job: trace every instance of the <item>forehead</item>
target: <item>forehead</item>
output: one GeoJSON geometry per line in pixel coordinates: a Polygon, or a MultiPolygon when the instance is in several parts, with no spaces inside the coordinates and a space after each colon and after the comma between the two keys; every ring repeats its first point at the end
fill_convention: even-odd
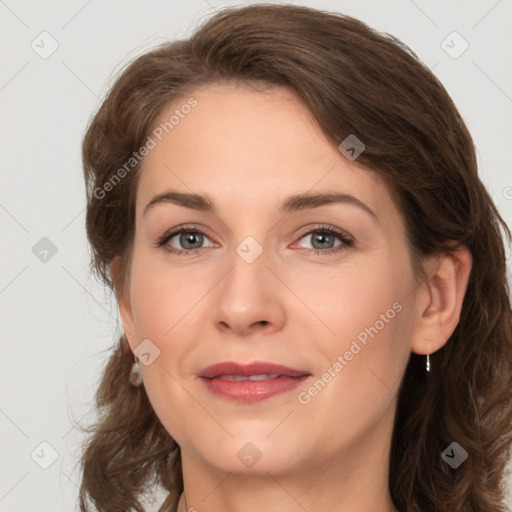
{"type": "Polygon", "coordinates": [[[236,205],[244,204],[248,207],[272,208],[281,198],[290,194],[330,190],[354,195],[367,204],[378,214],[393,208],[387,188],[376,173],[359,167],[353,162],[348,161],[332,143],[327,140],[308,111],[290,90],[277,87],[260,92],[242,85],[210,85],[175,101],[164,110],[154,126],[168,128],[161,135],[161,140],[154,138],[156,145],[145,158],[142,164],[137,196],[138,211],[154,197],[169,188],[221,198],[224,205],[229,198],[237,198],[236,205]],[[193,108],[180,108],[192,99],[197,103],[193,108]]]}

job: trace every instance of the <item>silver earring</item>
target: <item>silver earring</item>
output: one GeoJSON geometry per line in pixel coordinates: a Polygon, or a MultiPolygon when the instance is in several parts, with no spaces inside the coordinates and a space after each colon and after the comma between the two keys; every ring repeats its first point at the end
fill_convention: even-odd
{"type": "Polygon", "coordinates": [[[130,383],[135,387],[139,387],[142,383],[143,382],[141,372],[140,366],[137,358],[135,358],[135,362],[133,363],[129,378],[130,383]]]}
{"type": "Polygon", "coordinates": [[[430,360],[429,355],[427,355],[426,360],[426,371],[429,372],[430,372],[430,360]]]}

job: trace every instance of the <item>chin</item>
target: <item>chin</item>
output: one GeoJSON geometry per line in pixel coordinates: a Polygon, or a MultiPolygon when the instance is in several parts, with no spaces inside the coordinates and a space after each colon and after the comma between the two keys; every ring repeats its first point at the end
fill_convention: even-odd
{"type": "Polygon", "coordinates": [[[205,450],[199,449],[207,463],[224,472],[268,476],[268,471],[274,475],[289,472],[295,464],[300,464],[299,455],[303,455],[304,451],[303,446],[296,446],[294,442],[284,445],[281,440],[272,440],[272,434],[268,435],[271,430],[265,428],[265,432],[257,435],[245,435],[232,438],[226,435],[224,442],[217,441],[213,443],[205,450]]]}

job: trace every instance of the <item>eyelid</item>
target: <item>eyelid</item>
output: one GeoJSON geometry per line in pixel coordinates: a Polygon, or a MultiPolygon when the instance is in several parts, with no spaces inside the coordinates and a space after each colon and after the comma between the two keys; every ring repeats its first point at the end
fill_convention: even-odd
{"type": "Polygon", "coordinates": [[[298,239],[302,238],[306,235],[319,231],[326,231],[346,239],[348,241],[355,241],[354,237],[344,230],[340,228],[335,227],[328,224],[319,224],[319,225],[312,227],[305,228],[303,232],[298,235],[298,239]]]}
{"type": "Polygon", "coordinates": [[[200,225],[196,224],[183,224],[174,227],[165,231],[162,235],[158,236],[159,241],[160,240],[174,236],[184,231],[198,232],[206,236],[210,237],[208,229],[200,225]]]}

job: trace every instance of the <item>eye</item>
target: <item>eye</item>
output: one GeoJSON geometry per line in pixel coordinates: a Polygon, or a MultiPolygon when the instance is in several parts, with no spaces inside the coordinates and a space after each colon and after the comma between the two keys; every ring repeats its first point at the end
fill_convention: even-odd
{"type": "Polygon", "coordinates": [[[159,247],[163,247],[169,252],[178,255],[196,255],[202,247],[203,239],[208,238],[205,232],[193,226],[182,226],[175,229],[171,232],[166,233],[157,241],[156,246],[159,247]],[[184,250],[178,248],[177,249],[171,245],[171,242],[184,248],[184,250]],[[172,239],[176,239],[174,243],[172,239]]]}
{"type": "MultiPolygon", "coordinates": [[[[172,254],[188,256],[198,254],[203,247],[204,240],[209,239],[206,233],[202,230],[194,226],[181,226],[171,231],[166,233],[160,237],[155,245],[163,248],[172,254]],[[182,249],[174,247],[177,243],[182,249]]],[[[345,232],[331,226],[322,225],[302,235],[300,239],[308,237],[312,237],[313,243],[318,248],[306,249],[307,254],[317,254],[328,255],[338,252],[354,245],[354,241],[352,237],[345,232]],[[341,242],[337,245],[332,246],[337,238],[341,242]]]]}
{"type": "Polygon", "coordinates": [[[301,239],[308,237],[312,239],[313,246],[320,247],[320,248],[307,249],[307,254],[313,253],[314,254],[321,254],[326,255],[338,252],[354,245],[354,241],[352,237],[346,233],[331,226],[321,226],[302,235],[301,239]],[[334,246],[335,239],[338,239],[341,243],[336,246],[334,246]]]}

